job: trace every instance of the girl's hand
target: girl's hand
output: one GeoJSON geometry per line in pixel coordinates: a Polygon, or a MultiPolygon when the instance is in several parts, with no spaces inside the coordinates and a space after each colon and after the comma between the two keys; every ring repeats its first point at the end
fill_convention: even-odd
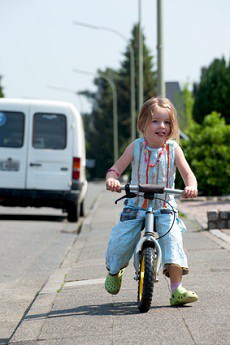
{"type": "Polygon", "coordinates": [[[193,198],[197,197],[198,193],[198,191],[196,187],[192,186],[186,186],[184,189],[182,196],[182,198],[193,198]]]}
{"type": "Polygon", "coordinates": [[[106,189],[113,192],[115,191],[117,192],[121,192],[121,189],[119,180],[112,178],[108,178],[106,181],[106,189]]]}

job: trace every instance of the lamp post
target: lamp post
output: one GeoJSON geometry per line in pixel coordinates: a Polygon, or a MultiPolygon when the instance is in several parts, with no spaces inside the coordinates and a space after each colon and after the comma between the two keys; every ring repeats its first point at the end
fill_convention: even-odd
{"type": "Polygon", "coordinates": [[[141,23],[141,0],[139,0],[139,50],[138,54],[139,58],[138,61],[138,68],[139,76],[138,81],[139,79],[138,92],[138,96],[139,94],[138,101],[138,106],[139,114],[143,104],[143,41],[141,23]]]}
{"type": "MultiPolygon", "coordinates": [[[[114,162],[116,162],[118,158],[118,124],[117,105],[117,91],[115,85],[115,84],[112,79],[104,73],[100,72],[99,73],[100,78],[101,78],[107,81],[111,88],[113,97],[113,142],[114,158],[114,162]]],[[[91,72],[85,71],[77,69],[73,69],[73,72],[88,75],[95,75],[91,72]]]]}
{"type": "Polygon", "coordinates": [[[93,25],[77,21],[74,21],[73,24],[75,25],[82,26],[96,30],[106,31],[111,32],[122,38],[124,40],[129,43],[128,47],[130,54],[130,84],[131,96],[130,100],[131,118],[131,141],[134,141],[136,137],[136,124],[135,107],[136,109],[135,100],[135,65],[134,50],[132,46],[122,33],[118,31],[108,27],[102,26],[93,25]]]}
{"type": "Polygon", "coordinates": [[[165,85],[163,73],[163,32],[162,28],[163,24],[163,19],[162,12],[163,0],[157,0],[157,53],[157,81],[157,92],[158,96],[159,96],[165,97],[165,85]]]}

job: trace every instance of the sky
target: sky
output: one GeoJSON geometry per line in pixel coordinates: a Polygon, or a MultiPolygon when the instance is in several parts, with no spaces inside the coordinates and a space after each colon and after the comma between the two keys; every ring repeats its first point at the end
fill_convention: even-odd
{"type": "MultiPolygon", "coordinates": [[[[93,81],[97,74],[98,69],[104,70],[109,67],[119,70],[134,24],[138,23],[139,13],[139,0],[0,0],[0,74],[5,97],[16,98],[29,98],[67,101],[73,103],[81,112],[90,111],[90,105],[83,96],[76,96],[75,92],[83,90],[96,90],[93,81]],[[74,25],[74,20],[94,25],[108,27],[121,33],[128,41],[112,33],[74,25]],[[73,72],[73,68],[91,73],[86,75],[73,72]]],[[[188,82],[191,84],[200,80],[201,67],[207,67],[216,58],[224,57],[229,61],[230,51],[230,26],[229,22],[230,10],[230,0],[163,0],[163,31],[164,75],[165,81],[179,81],[181,86],[188,82]]],[[[157,0],[141,0],[141,9],[142,27],[146,40],[147,45],[156,62],[157,30],[157,0]]]]}

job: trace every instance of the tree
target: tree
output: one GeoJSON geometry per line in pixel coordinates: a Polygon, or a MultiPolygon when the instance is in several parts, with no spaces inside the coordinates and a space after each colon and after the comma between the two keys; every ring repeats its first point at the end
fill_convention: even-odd
{"type": "Polygon", "coordinates": [[[230,187],[229,183],[230,177],[230,153],[229,149],[230,129],[230,125],[226,125],[225,119],[221,117],[221,115],[213,111],[212,113],[204,117],[203,125],[197,124],[193,125],[189,133],[190,137],[190,141],[182,141],[183,148],[187,159],[198,180],[199,190],[203,192],[204,195],[228,195],[230,192],[230,187]]]}
{"type": "MultiPolygon", "coordinates": [[[[96,93],[91,93],[86,90],[80,93],[84,95],[92,102],[92,113],[85,116],[85,120],[88,125],[86,129],[87,153],[87,158],[96,160],[96,165],[94,169],[90,170],[90,174],[92,178],[98,177],[103,178],[107,169],[114,163],[113,158],[113,102],[111,89],[107,82],[100,77],[100,70],[94,82],[97,88],[96,93]]],[[[130,56],[128,46],[124,54],[124,59],[121,64],[121,68],[117,71],[113,69],[107,69],[101,72],[112,78],[116,86],[118,99],[118,121],[119,155],[123,152],[125,146],[130,142],[131,130],[130,93],[130,56]]],[[[156,82],[155,73],[153,67],[152,57],[148,49],[145,44],[145,39],[143,35],[143,47],[144,95],[144,99],[151,97],[156,95],[156,82]]],[[[134,55],[138,57],[138,27],[134,26],[130,42],[133,46],[134,50],[134,55]]],[[[135,94],[138,95],[138,80],[136,71],[135,88],[135,94]]],[[[138,62],[136,57],[135,62],[135,70],[138,71],[138,62]]]]}
{"type": "Polygon", "coordinates": [[[193,90],[195,99],[193,113],[194,120],[198,122],[198,123],[202,123],[204,116],[211,113],[213,110],[219,113],[226,119],[227,123],[230,123],[230,62],[226,63],[225,59],[224,57],[220,59],[216,59],[210,64],[208,68],[202,68],[201,73],[201,78],[200,83],[194,85],[194,90],[193,90]]]}
{"type": "MultiPolygon", "coordinates": [[[[85,115],[85,120],[87,124],[86,131],[86,142],[87,158],[94,159],[96,163],[95,168],[89,171],[91,177],[104,177],[106,169],[113,164],[113,99],[111,89],[106,80],[100,77],[100,70],[98,76],[94,79],[94,83],[97,87],[97,91],[94,93],[89,93],[87,90],[80,93],[88,97],[92,102],[92,113],[85,115]]],[[[115,71],[111,69],[107,69],[102,73],[110,76],[115,82],[117,77],[115,71]]]]}
{"type": "MultiPolygon", "coordinates": [[[[131,133],[131,123],[130,100],[130,55],[128,47],[124,54],[124,61],[122,62],[120,70],[118,72],[119,76],[118,83],[118,93],[119,91],[118,99],[119,117],[121,118],[119,131],[119,135],[122,136],[122,143],[123,149],[129,140],[131,133]]],[[[144,75],[143,85],[144,101],[151,97],[156,96],[156,73],[154,69],[153,57],[152,57],[148,48],[145,43],[145,38],[143,34],[143,77],[144,75]]],[[[132,32],[132,36],[130,42],[134,50],[135,60],[135,101],[136,107],[138,104],[138,52],[139,48],[138,44],[139,40],[139,25],[134,25],[132,32]]],[[[136,119],[138,114],[136,110],[136,119]]]]}

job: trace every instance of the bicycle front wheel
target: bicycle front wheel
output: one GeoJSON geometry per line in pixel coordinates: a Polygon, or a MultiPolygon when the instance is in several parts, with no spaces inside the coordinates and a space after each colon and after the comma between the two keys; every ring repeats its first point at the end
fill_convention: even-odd
{"type": "Polygon", "coordinates": [[[155,253],[154,248],[150,247],[146,247],[148,248],[144,248],[140,262],[140,273],[138,287],[138,308],[140,312],[147,312],[150,308],[152,300],[153,291],[154,285],[154,275],[155,253]]]}

